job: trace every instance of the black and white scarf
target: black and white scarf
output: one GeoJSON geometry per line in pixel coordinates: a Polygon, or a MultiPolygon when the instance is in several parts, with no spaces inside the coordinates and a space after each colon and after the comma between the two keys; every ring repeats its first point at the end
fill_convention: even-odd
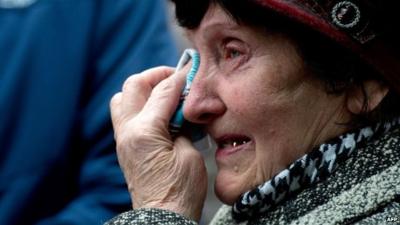
{"type": "Polygon", "coordinates": [[[266,212],[271,208],[279,203],[288,196],[297,192],[304,188],[316,183],[324,179],[333,173],[337,167],[338,163],[347,159],[354,151],[360,145],[367,142],[376,136],[381,135],[391,130],[400,124],[400,117],[390,122],[384,123],[380,123],[374,126],[365,127],[359,130],[342,135],[331,140],[315,148],[309,153],[294,162],[286,169],[274,176],[268,181],[252,190],[245,193],[237,200],[233,207],[232,213],[234,220],[241,221],[266,212]]]}

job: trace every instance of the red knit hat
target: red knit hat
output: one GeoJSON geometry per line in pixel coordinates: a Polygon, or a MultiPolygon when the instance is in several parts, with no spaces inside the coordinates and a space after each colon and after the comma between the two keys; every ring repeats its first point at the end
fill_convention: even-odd
{"type": "Polygon", "coordinates": [[[400,93],[400,60],[399,35],[397,35],[396,29],[400,29],[400,11],[400,0],[255,0],[263,6],[300,22],[318,31],[344,46],[350,49],[361,57],[361,58],[380,72],[392,87],[400,93]]]}

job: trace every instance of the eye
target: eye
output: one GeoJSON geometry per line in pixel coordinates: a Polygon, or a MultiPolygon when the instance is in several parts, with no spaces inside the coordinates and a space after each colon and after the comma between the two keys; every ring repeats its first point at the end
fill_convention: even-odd
{"type": "Polygon", "coordinates": [[[234,59],[241,56],[242,54],[239,50],[232,48],[226,48],[224,52],[224,58],[227,59],[234,59]]]}
{"type": "Polygon", "coordinates": [[[246,62],[249,58],[249,48],[247,44],[240,40],[231,38],[229,39],[225,39],[222,43],[222,45],[220,49],[220,58],[219,63],[221,67],[226,69],[229,70],[235,69],[237,68],[246,62]]]}

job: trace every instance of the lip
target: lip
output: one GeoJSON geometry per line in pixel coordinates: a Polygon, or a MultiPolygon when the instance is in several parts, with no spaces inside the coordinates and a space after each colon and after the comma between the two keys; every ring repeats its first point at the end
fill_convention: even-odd
{"type": "Polygon", "coordinates": [[[231,155],[239,151],[248,150],[253,143],[253,140],[247,136],[235,134],[231,134],[229,135],[225,135],[219,138],[215,139],[216,142],[218,147],[217,148],[215,155],[216,159],[220,159],[231,155]],[[223,143],[228,142],[233,140],[246,140],[246,143],[242,144],[240,144],[237,146],[223,146],[222,142],[223,143]]]}

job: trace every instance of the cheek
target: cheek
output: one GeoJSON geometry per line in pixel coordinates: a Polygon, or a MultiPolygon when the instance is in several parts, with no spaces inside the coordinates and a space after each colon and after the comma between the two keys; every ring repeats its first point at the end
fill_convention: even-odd
{"type": "Polygon", "coordinates": [[[241,82],[240,85],[233,86],[231,91],[227,95],[228,100],[227,105],[228,108],[241,122],[254,129],[262,128],[271,122],[275,121],[289,111],[290,104],[287,103],[287,99],[283,98],[282,93],[277,93],[271,92],[271,88],[266,84],[258,81],[254,81],[249,83],[241,82]]]}
{"type": "Polygon", "coordinates": [[[224,79],[219,81],[218,82],[218,96],[222,101],[226,107],[227,111],[230,116],[228,117],[235,116],[229,119],[233,121],[248,117],[248,107],[252,104],[253,100],[253,88],[251,82],[245,79],[224,79]]]}

